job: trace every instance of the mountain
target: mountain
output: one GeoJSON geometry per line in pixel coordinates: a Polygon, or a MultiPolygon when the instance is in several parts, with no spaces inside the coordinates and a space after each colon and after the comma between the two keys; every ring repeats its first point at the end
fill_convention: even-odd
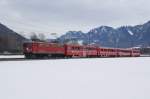
{"type": "Polygon", "coordinates": [[[71,40],[73,41],[78,40],[78,41],[81,40],[86,41],[86,37],[87,38],[85,33],[84,33],[81,31],[69,31],[64,35],[62,35],[59,39],[60,42],[67,42],[71,40]]]}
{"type": "Polygon", "coordinates": [[[146,23],[141,25],[131,26],[122,26],[118,28],[115,29],[115,28],[107,26],[101,26],[97,28],[91,29],[89,32],[85,33],[81,32],[83,31],[70,31],[63,35],[59,38],[62,41],[66,39],[66,38],[70,39],[75,38],[77,40],[83,40],[84,43],[91,44],[95,44],[106,47],[117,47],[121,48],[136,47],[143,47],[150,46],[150,21],[146,23]]]}
{"type": "Polygon", "coordinates": [[[27,40],[26,39],[20,35],[15,32],[4,25],[0,23],[0,53],[5,52],[13,52],[14,53],[21,52],[22,48],[22,45],[23,41],[27,40]]]}

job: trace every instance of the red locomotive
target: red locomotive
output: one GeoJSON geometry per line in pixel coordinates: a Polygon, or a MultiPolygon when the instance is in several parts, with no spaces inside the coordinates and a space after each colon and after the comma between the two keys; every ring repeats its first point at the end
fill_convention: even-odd
{"type": "Polygon", "coordinates": [[[136,57],[140,56],[140,51],[136,49],[132,49],[110,48],[105,48],[92,45],[85,45],[69,44],[60,44],[56,43],[40,42],[27,42],[23,44],[23,52],[26,58],[39,58],[56,57],[88,57],[136,57]]]}

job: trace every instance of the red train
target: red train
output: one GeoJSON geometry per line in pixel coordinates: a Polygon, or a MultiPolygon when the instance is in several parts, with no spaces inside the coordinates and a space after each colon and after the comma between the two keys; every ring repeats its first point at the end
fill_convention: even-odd
{"type": "Polygon", "coordinates": [[[89,57],[136,57],[140,56],[140,51],[136,49],[132,49],[110,48],[105,48],[92,45],[85,45],[69,44],[60,44],[56,43],[40,42],[27,42],[23,44],[23,52],[26,58],[40,58],[57,57],[89,57]]]}

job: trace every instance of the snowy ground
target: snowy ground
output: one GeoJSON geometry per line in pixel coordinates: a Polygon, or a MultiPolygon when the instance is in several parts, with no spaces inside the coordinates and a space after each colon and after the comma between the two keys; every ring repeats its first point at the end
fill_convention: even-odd
{"type": "Polygon", "coordinates": [[[64,59],[54,60],[49,60],[19,61],[6,61],[8,62],[0,61],[0,99],[150,99],[150,57],[140,57],[138,58],[111,58],[89,59],[70,59],[62,60],[64,59]]]}
{"type": "Polygon", "coordinates": [[[24,58],[24,55],[0,55],[0,58],[24,58]]]}

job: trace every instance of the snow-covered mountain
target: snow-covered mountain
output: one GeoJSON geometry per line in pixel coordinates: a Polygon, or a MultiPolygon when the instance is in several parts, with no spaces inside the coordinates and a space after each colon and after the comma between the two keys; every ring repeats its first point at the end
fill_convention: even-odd
{"type": "Polygon", "coordinates": [[[60,42],[66,42],[64,43],[72,41],[75,42],[73,41],[77,41],[81,42],[81,41],[85,42],[87,37],[87,34],[82,32],[83,31],[69,31],[64,35],[62,35],[59,39],[60,42]]]}
{"type": "Polygon", "coordinates": [[[66,34],[61,36],[61,39],[77,39],[75,38],[79,39],[82,39],[86,38],[86,34],[81,31],[68,31],[66,34]]]}
{"type": "Polygon", "coordinates": [[[86,43],[93,43],[97,44],[101,46],[112,47],[122,47],[120,48],[133,47],[139,46],[141,47],[150,46],[150,21],[142,25],[130,26],[122,26],[118,28],[114,29],[116,28],[105,26],[101,26],[97,28],[91,29],[88,33],[84,33],[81,31],[70,31],[63,35],[58,39],[62,40],[69,39],[83,40],[85,44],[86,43]]]}

